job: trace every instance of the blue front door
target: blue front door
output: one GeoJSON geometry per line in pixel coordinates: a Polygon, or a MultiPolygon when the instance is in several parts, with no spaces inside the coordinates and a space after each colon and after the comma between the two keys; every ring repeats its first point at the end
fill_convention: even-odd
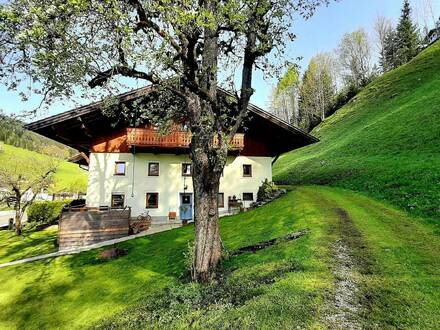
{"type": "Polygon", "coordinates": [[[192,193],[181,193],[180,196],[180,210],[179,208],[180,214],[180,219],[183,220],[192,220],[193,206],[192,197],[192,193]]]}

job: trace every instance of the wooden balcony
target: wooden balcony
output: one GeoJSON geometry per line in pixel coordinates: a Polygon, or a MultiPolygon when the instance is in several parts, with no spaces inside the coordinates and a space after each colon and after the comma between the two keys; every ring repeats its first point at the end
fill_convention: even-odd
{"type": "MultiPolygon", "coordinates": [[[[157,130],[149,128],[127,128],[127,143],[129,146],[163,148],[188,148],[191,141],[191,133],[186,131],[175,130],[166,135],[161,135],[157,130]]],[[[244,147],[244,134],[238,133],[233,138],[230,144],[230,150],[236,150],[241,151],[244,147]]],[[[217,138],[214,139],[214,144],[217,144],[217,138]]]]}

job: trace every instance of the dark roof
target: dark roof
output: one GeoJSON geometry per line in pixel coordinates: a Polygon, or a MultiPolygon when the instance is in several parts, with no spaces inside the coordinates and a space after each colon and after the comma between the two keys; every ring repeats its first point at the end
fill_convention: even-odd
{"type": "MultiPolygon", "coordinates": [[[[25,128],[38,133],[42,135],[70,146],[80,151],[88,153],[91,145],[97,138],[108,135],[112,131],[130,126],[126,121],[120,121],[115,123],[115,120],[104,115],[101,110],[104,101],[99,101],[42,119],[26,125],[25,128]]],[[[320,141],[318,139],[299,128],[295,127],[280,119],[268,112],[254,105],[250,104],[249,109],[252,118],[250,122],[256,122],[256,126],[260,129],[265,125],[270,125],[280,133],[279,138],[289,144],[279,150],[278,154],[320,141]]],[[[129,102],[153,90],[152,86],[147,86],[118,95],[119,104],[129,102]]],[[[224,93],[233,95],[223,90],[222,90],[224,93]]]]}

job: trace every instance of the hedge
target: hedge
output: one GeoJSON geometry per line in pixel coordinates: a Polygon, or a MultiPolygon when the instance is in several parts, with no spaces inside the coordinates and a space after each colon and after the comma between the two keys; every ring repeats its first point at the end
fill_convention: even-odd
{"type": "Polygon", "coordinates": [[[28,218],[28,222],[35,225],[48,224],[53,224],[58,220],[64,205],[69,204],[72,200],[60,200],[58,201],[54,201],[36,202],[32,204],[29,208],[27,212],[28,218]]]}

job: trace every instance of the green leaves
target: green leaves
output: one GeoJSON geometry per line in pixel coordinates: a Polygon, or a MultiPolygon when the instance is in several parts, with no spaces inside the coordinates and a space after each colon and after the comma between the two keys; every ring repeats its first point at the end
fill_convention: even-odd
{"type": "Polygon", "coordinates": [[[89,98],[111,94],[126,88],[127,81],[142,79],[141,83],[163,83],[173,76],[182,77],[187,88],[203,98],[204,92],[199,84],[207,79],[226,77],[225,81],[234,81],[235,74],[242,71],[246,41],[252,34],[256,42],[247,48],[252,60],[247,65],[254,69],[256,65],[266,71],[274,67],[268,56],[274,49],[281,54],[289,39],[292,17],[296,13],[308,17],[324,0],[286,0],[276,1],[262,0],[200,1],[192,0],[166,0],[156,1],[134,0],[123,1],[117,0],[13,0],[0,7],[0,78],[8,86],[20,86],[22,81],[39,81],[32,88],[32,93],[41,94],[47,107],[58,98],[69,98],[81,91],[82,96],[89,98]],[[105,78],[99,90],[90,91],[88,82],[104,73],[105,78]],[[207,65],[208,30],[215,36],[211,63],[207,65]]]}
{"type": "Polygon", "coordinates": [[[299,74],[296,66],[291,65],[288,69],[284,76],[281,78],[278,84],[276,89],[277,93],[281,93],[289,88],[293,86],[296,86],[299,82],[299,74]]]}

